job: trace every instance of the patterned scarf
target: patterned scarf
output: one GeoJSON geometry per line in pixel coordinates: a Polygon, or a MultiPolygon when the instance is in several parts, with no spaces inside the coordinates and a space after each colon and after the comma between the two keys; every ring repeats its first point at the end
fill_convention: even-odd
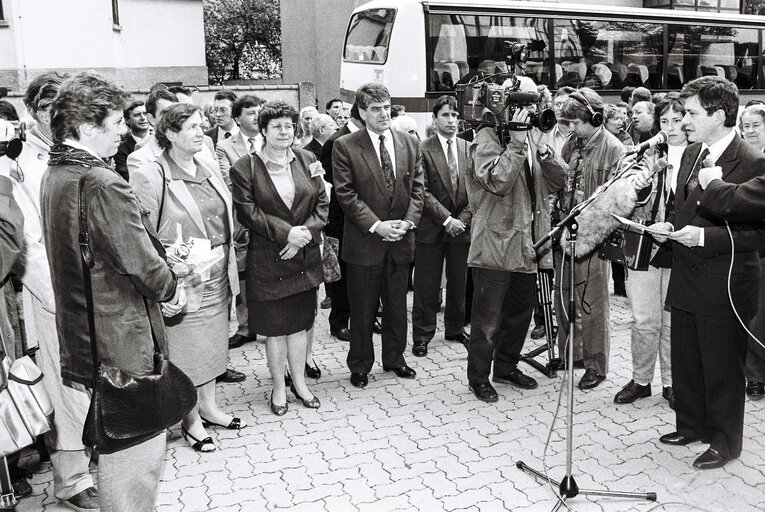
{"type": "Polygon", "coordinates": [[[70,146],[62,143],[57,143],[50,149],[48,165],[77,165],[89,168],[111,168],[106,162],[96,157],[87,151],[70,146]]]}

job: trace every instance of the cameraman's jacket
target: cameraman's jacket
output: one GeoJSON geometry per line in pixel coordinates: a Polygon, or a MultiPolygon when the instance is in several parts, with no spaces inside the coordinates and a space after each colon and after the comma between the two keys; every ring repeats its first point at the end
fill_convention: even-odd
{"type": "Polygon", "coordinates": [[[534,273],[539,268],[552,268],[552,250],[549,242],[537,253],[534,249],[534,240],[538,240],[549,231],[551,222],[548,196],[562,189],[566,182],[566,166],[549,150],[544,159],[537,156],[537,148],[530,143],[528,147],[532,153],[534,185],[536,209],[532,215],[532,204],[523,164],[527,157],[527,145],[510,139],[507,149],[503,150],[493,129],[482,129],[476,136],[469,150],[470,159],[467,186],[469,202],[473,211],[471,244],[468,260],[469,266],[498,270],[528,273],[534,273]]]}

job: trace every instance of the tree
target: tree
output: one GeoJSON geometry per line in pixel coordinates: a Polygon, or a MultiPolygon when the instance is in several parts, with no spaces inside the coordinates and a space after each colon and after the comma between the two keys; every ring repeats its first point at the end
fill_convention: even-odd
{"type": "Polygon", "coordinates": [[[272,78],[281,76],[281,36],[279,0],[203,0],[206,47],[206,61],[210,83],[221,84],[225,80],[239,79],[272,78]]]}

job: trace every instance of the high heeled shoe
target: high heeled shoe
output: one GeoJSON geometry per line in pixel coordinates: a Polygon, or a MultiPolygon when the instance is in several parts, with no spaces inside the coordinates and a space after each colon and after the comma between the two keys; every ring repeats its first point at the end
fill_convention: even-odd
{"type": "Polygon", "coordinates": [[[275,405],[273,401],[273,390],[272,390],[270,402],[270,408],[273,414],[278,416],[282,416],[287,413],[288,409],[288,405],[285,401],[285,404],[280,406],[275,405]]]}
{"type": "Polygon", "coordinates": [[[321,376],[321,371],[316,364],[315,361],[311,360],[314,366],[312,366],[306,360],[305,367],[305,376],[314,379],[318,380],[321,376]]]}
{"type": "Polygon", "coordinates": [[[226,425],[214,422],[205,418],[200,415],[200,418],[204,427],[216,426],[226,428],[226,429],[237,430],[241,429],[247,426],[247,423],[237,417],[233,417],[230,423],[226,425]]]}
{"type": "Polygon", "coordinates": [[[312,409],[316,409],[320,408],[320,402],[318,398],[314,396],[311,400],[307,400],[301,397],[298,393],[294,385],[295,384],[290,384],[290,390],[294,395],[304,406],[304,407],[312,409]]]}
{"type": "Polygon", "coordinates": [[[182,436],[190,445],[195,451],[205,453],[214,451],[218,448],[214,444],[210,436],[207,437],[201,440],[195,437],[187,431],[185,427],[181,426],[181,430],[182,436]],[[194,442],[189,441],[188,438],[191,438],[194,442]]]}

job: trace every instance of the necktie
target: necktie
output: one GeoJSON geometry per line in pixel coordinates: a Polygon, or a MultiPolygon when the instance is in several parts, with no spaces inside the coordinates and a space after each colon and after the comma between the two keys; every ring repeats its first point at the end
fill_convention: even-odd
{"type": "Polygon", "coordinates": [[[459,184],[458,179],[458,169],[456,159],[454,153],[453,140],[449,139],[445,142],[447,142],[447,161],[449,168],[450,178],[453,191],[456,196],[459,184]]]}
{"type": "Polygon", "coordinates": [[[250,153],[255,153],[256,151],[255,142],[256,144],[256,137],[251,137],[247,139],[249,143],[250,147],[250,153]]]}
{"type": "Polygon", "coordinates": [[[390,155],[385,146],[385,135],[379,135],[379,139],[380,147],[379,145],[381,163],[386,189],[390,198],[392,197],[395,184],[395,177],[393,169],[393,164],[390,155]]]}
{"type": "Polygon", "coordinates": [[[225,132],[224,134],[224,138],[226,139],[231,137],[231,133],[229,132],[225,132]]]}
{"type": "Polygon", "coordinates": [[[709,149],[705,148],[699,156],[686,184],[686,196],[690,195],[695,188],[698,184],[698,175],[701,168],[702,168],[704,159],[709,155],[709,149]]]}

